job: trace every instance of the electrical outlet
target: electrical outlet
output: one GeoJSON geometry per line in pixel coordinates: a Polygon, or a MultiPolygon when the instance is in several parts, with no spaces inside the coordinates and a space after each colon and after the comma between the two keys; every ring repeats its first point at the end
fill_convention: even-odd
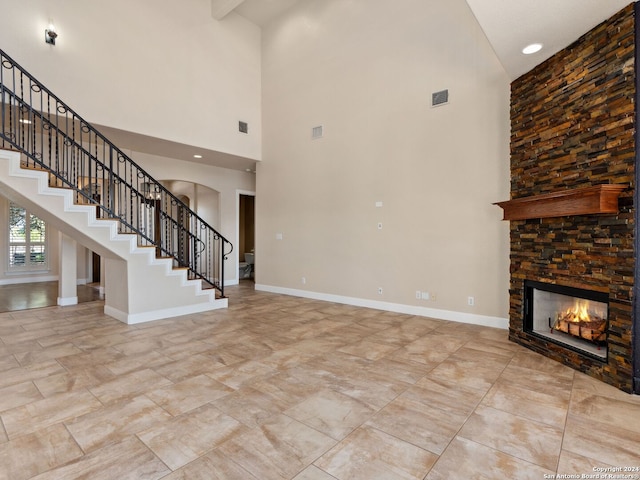
{"type": "Polygon", "coordinates": [[[424,300],[428,300],[430,299],[430,295],[429,292],[422,292],[421,295],[421,299],[424,300]]]}
{"type": "Polygon", "coordinates": [[[302,277],[301,282],[303,283],[301,284],[306,284],[306,277],[302,277]]]}
{"type": "Polygon", "coordinates": [[[415,293],[416,299],[421,299],[421,297],[422,293],[420,291],[416,291],[416,295],[415,293]]]}
{"type": "Polygon", "coordinates": [[[437,294],[433,293],[431,295],[431,301],[435,301],[433,302],[437,301],[437,294]]]}
{"type": "Polygon", "coordinates": [[[378,289],[378,294],[381,295],[383,294],[383,289],[384,288],[380,287],[378,289]]]}
{"type": "Polygon", "coordinates": [[[470,306],[474,306],[475,302],[475,301],[474,297],[470,296],[468,298],[468,305],[470,306]]]}

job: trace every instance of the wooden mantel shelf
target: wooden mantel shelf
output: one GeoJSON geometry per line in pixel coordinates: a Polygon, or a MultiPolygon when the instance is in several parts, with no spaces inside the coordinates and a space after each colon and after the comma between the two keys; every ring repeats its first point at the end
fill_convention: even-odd
{"type": "Polygon", "coordinates": [[[618,204],[618,198],[621,192],[628,187],[624,184],[604,184],[574,189],[493,203],[503,208],[504,212],[503,220],[521,220],[537,218],[544,218],[574,215],[601,214],[615,214],[619,213],[618,204]]]}

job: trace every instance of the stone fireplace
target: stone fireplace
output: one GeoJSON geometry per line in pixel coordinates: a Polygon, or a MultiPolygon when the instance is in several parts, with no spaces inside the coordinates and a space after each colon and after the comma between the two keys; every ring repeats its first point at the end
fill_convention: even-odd
{"type": "Polygon", "coordinates": [[[499,203],[505,210],[505,219],[510,221],[510,316],[509,336],[511,340],[630,393],[640,393],[640,328],[635,318],[638,279],[636,186],[638,178],[637,131],[636,47],[638,7],[633,3],[525,75],[513,81],[511,87],[511,200],[499,203]]]}
{"type": "Polygon", "coordinates": [[[524,288],[524,321],[523,330],[546,341],[555,343],[563,347],[603,362],[607,362],[608,352],[607,338],[608,320],[608,308],[609,300],[608,293],[530,281],[525,281],[524,288]]]}

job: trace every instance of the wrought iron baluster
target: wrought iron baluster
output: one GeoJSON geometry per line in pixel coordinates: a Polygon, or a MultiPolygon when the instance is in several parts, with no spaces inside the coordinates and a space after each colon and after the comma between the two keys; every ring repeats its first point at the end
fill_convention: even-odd
{"type": "Polygon", "coordinates": [[[28,165],[39,165],[50,170],[56,184],[74,189],[77,201],[98,205],[99,211],[120,221],[120,231],[138,234],[143,243],[156,245],[159,254],[173,256],[175,265],[186,266],[191,277],[198,278],[219,289],[223,296],[224,261],[233,250],[233,246],[186,205],[148,174],[1,50],[0,51],[0,138],[1,146],[10,145],[23,151],[26,155],[28,165]],[[145,198],[144,183],[149,184],[151,199],[145,198]],[[101,190],[98,198],[98,186],[101,190]]]}

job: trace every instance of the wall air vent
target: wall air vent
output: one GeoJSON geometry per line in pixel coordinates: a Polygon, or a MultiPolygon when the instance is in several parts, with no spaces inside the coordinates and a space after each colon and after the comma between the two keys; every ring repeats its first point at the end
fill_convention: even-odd
{"type": "Polygon", "coordinates": [[[321,124],[320,126],[316,126],[312,128],[312,135],[311,133],[312,139],[318,139],[323,137],[323,127],[321,124]]]}
{"type": "Polygon", "coordinates": [[[448,89],[432,93],[432,107],[443,105],[448,103],[449,98],[448,89]]]}
{"type": "Polygon", "coordinates": [[[243,133],[248,134],[248,124],[247,122],[239,121],[239,132],[243,133]]]}

